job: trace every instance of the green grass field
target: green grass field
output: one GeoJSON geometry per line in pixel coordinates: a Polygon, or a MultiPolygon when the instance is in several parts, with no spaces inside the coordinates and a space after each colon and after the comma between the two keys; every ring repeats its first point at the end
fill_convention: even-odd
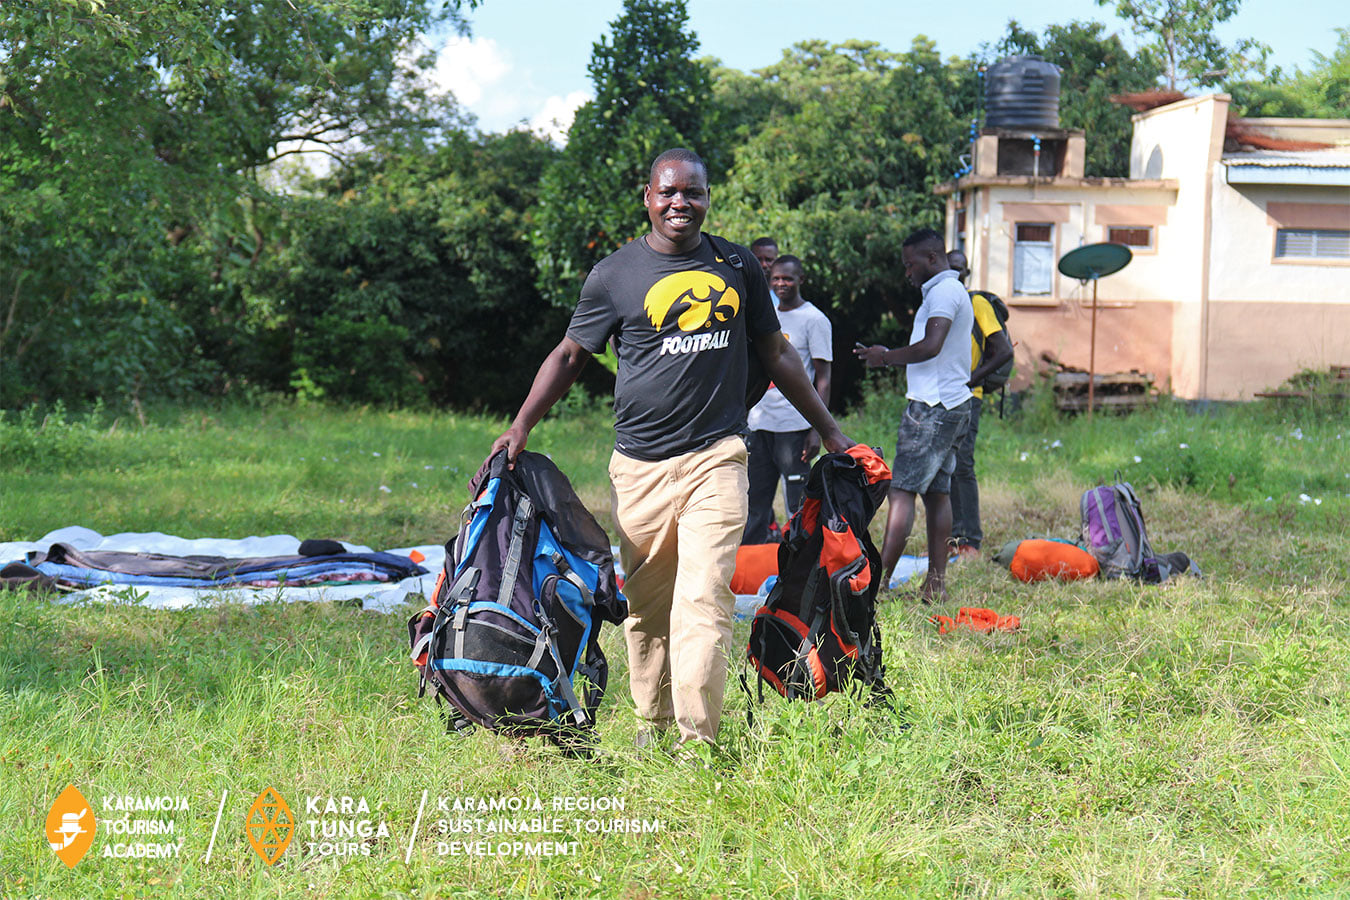
{"type": "MultiPolygon", "coordinates": [[[[865,709],[847,697],[795,706],[769,696],[748,728],[745,695],[732,678],[720,749],[705,765],[636,753],[622,642],[613,628],[604,641],[613,668],[597,760],[580,764],[539,745],[523,751],[488,734],[449,737],[406,660],[408,609],[386,616],[342,604],[217,605],[172,613],[133,604],[63,605],[0,591],[0,895],[7,897],[664,897],[1343,896],[1350,891],[1350,427],[1343,410],[1240,408],[1193,416],[1171,402],[1133,417],[1062,421],[1033,401],[1016,420],[982,419],[980,465],[987,554],[1013,537],[1076,535],[1080,491],[1119,473],[1140,488],[1155,547],[1193,554],[1207,575],[1157,588],[1121,582],[1023,585],[990,563],[962,563],[951,569],[953,602],[1022,616],[1016,634],[938,636],[926,610],[889,602],[881,610],[889,682],[906,707],[901,715],[865,709]],[[90,799],[100,828],[87,857],[70,870],[45,845],[47,809],[68,783],[90,799]],[[251,803],[269,786],[289,802],[300,829],[275,866],[265,865],[244,836],[251,803]],[[120,845],[182,842],[177,858],[110,858],[120,845]],[[167,812],[117,810],[127,796],[184,798],[188,808],[167,812]],[[545,833],[484,833],[498,821],[561,823],[545,833]],[[116,833],[134,822],[173,820],[173,835],[116,833]],[[525,805],[521,811],[480,811],[478,802],[525,805]]],[[[466,415],[280,406],[152,411],[146,426],[101,412],[0,417],[0,541],[33,540],[62,525],[228,538],[275,533],[346,539],[379,548],[441,542],[452,535],[471,475],[504,422],[466,415]]],[[[537,429],[530,448],[551,453],[608,528],[606,468],[611,436],[607,414],[580,404],[537,429]]],[[[877,400],[844,423],[851,437],[889,449],[898,405],[877,400]]]]}

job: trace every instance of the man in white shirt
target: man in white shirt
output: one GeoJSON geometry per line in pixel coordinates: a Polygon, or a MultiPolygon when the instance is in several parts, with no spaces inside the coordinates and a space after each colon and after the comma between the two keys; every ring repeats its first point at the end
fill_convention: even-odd
{"type": "Polygon", "coordinates": [[[923,292],[923,302],[916,314],[909,347],[890,349],[880,345],[856,348],[854,353],[870,367],[906,365],[908,406],[899,427],[886,529],[881,555],[887,586],[912,529],[917,495],[924,497],[928,544],[928,571],[918,596],[926,603],[947,601],[945,578],[952,522],[950,488],[957,448],[969,425],[973,395],[968,385],[971,368],[970,336],[975,318],[969,295],[948,263],[943,237],[929,228],[912,233],[901,246],[906,277],[923,292]]]}
{"type": "MultiPolygon", "coordinates": [[[[747,415],[748,438],[749,514],[742,540],[743,545],[769,542],[774,500],[780,478],[784,483],[785,507],[789,516],[800,504],[811,465],[821,446],[820,439],[807,420],[772,384],[761,400],[747,415]]],[[[769,284],[779,298],[778,317],[784,335],[800,357],[807,374],[823,404],[829,403],[832,360],[832,327],[826,315],[800,295],[804,271],[800,259],[791,255],[777,256],[770,268],[769,284]]]]}

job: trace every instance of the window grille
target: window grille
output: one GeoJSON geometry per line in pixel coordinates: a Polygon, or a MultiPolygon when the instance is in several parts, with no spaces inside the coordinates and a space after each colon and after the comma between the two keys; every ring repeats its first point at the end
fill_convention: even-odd
{"type": "Polygon", "coordinates": [[[1350,230],[1314,229],[1278,229],[1276,236],[1275,258],[1350,259],[1350,230]]]}
{"type": "Polygon", "coordinates": [[[1048,295],[1052,293],[1052,282],[1054,270],[1053,223],[1017,223],[1015,230],[1014,255],[1014,295],[1048,295]]]}

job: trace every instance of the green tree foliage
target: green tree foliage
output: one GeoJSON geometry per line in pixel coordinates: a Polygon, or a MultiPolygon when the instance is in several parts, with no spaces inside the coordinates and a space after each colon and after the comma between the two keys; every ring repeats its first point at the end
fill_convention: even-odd
{"type": "Polygon", "coordinates": [[[324,195],[297,202],[286,218],[287,245],[273,260],[267,302],[281,322],[275,333],[283,337],[270,378],[307,392],[358,401],[431,402],[463,408],[511,409],[527,391],[536,365],[566,328],[567,312],[544,302],[535,286],[528,245],[542,172],[558,153],[546,142],[523,131],[475,138],[454,132],[429,151],[365,159],[329,182],[324,195]]]}
{"type": "Polygon", "coordinates": [[[659,153],[674,146],[687,146],[705,157],[714,173],[719,170],[719,153],[708,118],[712,79],[707,67],[693,59],[699,43],[688,27],[685,0],[625,0],[623,13],[611,24],[611,35],[595,42],[588,68],[596,97],[577,110],[562,157],[545,174],[539,227],[533,242],[541,289],[556,305],[573,306],[584,278],[597,261],[644,231],[648,222],[640,202],[640,188],[647,180],[650,164],[659,153]]]}
{"type": "Polygon", "coordinates": [[[743,143],[771,119],[790,116],[800,111],[804,105],[830,92],[838,82],[883,75],[896,65],[897,55],[883,50],[875,42],[856,40],[835,44],[820,40],[806,40],[783,52],[783,59],[751,74],[721,66],[715,59],[707,62],[713,68],[719,125],[732,135],[736,144],[743,143]]]}
{"type": "MultiPolygon", "coordinates": [[[[911,229],[942,224],[942,202],[932,189],[957,173],[982,101],[977,59],[943,61],[927,39],[891,53],[868,41],[803,41],[766,69],[744,74],[698,59],[684,0],[630,0],[593,49],[590,72],[596,98],[579,110],[563,151],[525,133],[478,137],[449,100],[427,94],[415,39],[478,0],[142,0],[4,0],[0,22],[0,408],[35,400],[151,397],[246,387],[344,399],[511,409],[525,392],[536,363],[558,338],[583,278],[595,262],[648,228],[639,193],[654,155],[672,146],[689,146],[708,160],[714,188],[710,228],[742,242],[768,232],[807,263],[807,294],[835,319],[842,382],[854,375],[847,349],[855,337],[902,341],[918,294],[903,278],[899,246],[911,229]],[[331,155],[334,174],[278,188],[278,172],[301,147],[331,155]]],[[[1099,25],[1074,22],[1032,35],[1011,22],[999,51],[1037,53],[1062,67],[1061,122],[1088,131],[1088,174],[1126,174],[1130,115],[1105,97],[1154,85],[1164,70],[1159,50],[1131,55],[1099,25]]],[[[1337,53],[1313,69],[1246,95],[1262,113],[1345,114],[1350,39],[1344,31],[1337,53]]],[[[1174,66],[1217,65],[1214,49],[1173,22],[1174,66]]],[[[1170,0],[1165,9],[1202,7],[1196,22],[1227,19],[1237,0],[1170,0]]],[[[1121,3],[1141,21],[1164,1],[1121,3]]]]}
{"type": "Polygon", "coordinates": [[[1118,16],[1128,21],[1134,33],[1149,41],[1147,46],[1154,51],[1163,64],[1163,76],[1168,87],[1174,89],[1188,85],[1213,86],[1226,79],[1238,79],[1248,72],[1261,69],[1269,52],[1268,46],[1252,38],[1240,39],[1230,46],[1223,45],[1215,34],[1215,26],[1232,18],[1241,7],[1241,0],[1097,0],[1098,5],[1113,7],[1118,16]]]}
{"type": "Polygon", "coordinates": [[[1330,57],[1314,51],[1314,66],[1307,73],[1297,69],[1288,77],[1277,68],[1265,79],[1229,83],[1235,111],[1244,116],[1350,118],[1350,28],[1340,28],[1337,46],[1330,57]]]}
{"type": "Polygon", "coordinates": [[[298,0],[294,2],[182,3],[172,0],[109,4],[99,0],[10,0],[0,21],[0,188],[0,275],[0,404],[11,405],[37,397],[176,394],[204,385],[243,341],[212,339],[249,318],[241,286],[260,257],[277,211],[257,179],[258,170],[303,140],[337,154],[355,138],[435,130],[435,112],[417,86],[417,69],[406,53],[410,39],[455,12],[422,0],[298,0]]]}
{"type": "Polygon", "coordinates": [[[1110,102],[1110,96],[1146,90],[1155,86],[1162,73],[1161,63],[1147,48],[1132,56],[1116,34],[1106,34],[1102,23],[1074,21],[1064,25],[1049,25],[1039,37],[1011,19],[1006,33],[996,46],[999,55],[1034,54],[1059,67],[1061,75],[1059,105],[1061,128],[1085,130],[1086,136],[1085,174],[1089,176],[1126,177],[1129,173],[1129,152],[1133,129],[1130,109],[1110,102]]]}
{"type": "Polygon", "coordinates": [[[905,236],[918,227],[943,227],[943,203],[931,190],[954,175],[966,143],[978,93],[975,66],[958,63],[944,65],[930,40],[918,38],[907,53],[891,53],[866,40],[835,44],[813,41],[796,44],[778,63],[755,73],[761,84],[752,88],[743,76],[718,85],[719,96],[760,96],[762,116],[745,142],[738,147],[726,184],[713,184],[712,220],[716,229],[744,244],[764,233],[776,237],[782,251],[802,257],[807,271],[806,295],[831,316],[835,327],[837,365],[852,361],[847,351],[857,335],[877,336],[877,322],[889,312],[895,327],[908,325],[918,296],[905,280],[899,252],[905,236]]]}

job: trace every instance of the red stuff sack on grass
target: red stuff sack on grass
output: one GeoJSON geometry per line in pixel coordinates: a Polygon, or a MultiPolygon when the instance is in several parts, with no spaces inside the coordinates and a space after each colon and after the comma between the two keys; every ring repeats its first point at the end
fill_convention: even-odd
{"type": "Polygon", "coordinates": [[[733,593],[740,595],[755,595],[767,579],[778,574],[778,553],[780,544],[776,543],[742,545],[737,551],[736,566],[730,585],[733,593]]]}
{"type": "Polygon", "coordinates": [[[1074,544],[1054,540],[1028,539],[1020,542],[1009,564],[1012,575],[1025,582],[1033,582],[1054,578],[1066,581],[1083,579],[1095,577],[1099,572],[1099,564],[1092,554],[1074,544]]]}

